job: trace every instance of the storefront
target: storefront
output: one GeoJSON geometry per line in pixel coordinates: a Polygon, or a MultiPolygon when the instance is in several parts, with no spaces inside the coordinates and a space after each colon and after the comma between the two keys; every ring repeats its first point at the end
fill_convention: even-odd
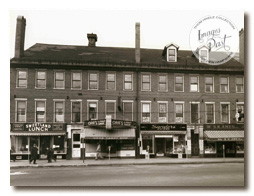
{"type": "Polygon", "coordinates": [[[46,159],[47,148],[54,148],[54,154],[57,159],[66,159],[66,124],[42,123],[12,123],[11,126],[10,137],[11,143],[10,141],[11,147],[11,154],[14,159],[28,159],[32,148],[35,143],[38,148],[38,158],[42,159],[46,159]]]}
{"type": "Polygon", "coordinates": [[[96,155],[96,149],[99,142],[101,146],[101,153],[103,157],[135,157],[136,145],[136,123],[132,121],[114,120],[109,120],[104,119],[100,120],[85,121],[84,127],[84,131],[85,153],[85,158],[94,158],[96,155]]]}
{"type": "Polygon", "coordinates": [[[141,142],[141,147],[140,154],[141,152],[141,157],[143,157],[149,152],[150,156],[153,157],[186,157],[186,151],[185,153],[186,145],[186,132],[187,128],[186,124],[141,124],[140,126],[141,142]]]}
{"type": "Polygon", "coordinates": [[[210,125],[206,124],[208,125],[204,125],[204,157],[224,157],[222,156],[229,157],[244,157],[244,124],[216,124],[210,125]]]}

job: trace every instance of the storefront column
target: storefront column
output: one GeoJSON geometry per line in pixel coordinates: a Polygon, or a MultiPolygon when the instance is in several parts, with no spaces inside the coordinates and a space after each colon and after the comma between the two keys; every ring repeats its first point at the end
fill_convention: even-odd
{"type": "Polygon", "coordinates": [[[204,157],[204,147],[203,132],[203,127],[199,127],[199,147],[200,157],[204,157]]]}
{"type": "Polygon", "coordinates": [[[189,158],[191,157],[191,128],[187,128],[187,141],[186,139],[187,143],[186,157],[189,158]]]}
{"type": "Polygon", "coordinates": [[[66,159],[69,160],[71,159],[72,155],[72,150],[71,135],[71,125],[67,125],[67,152],[66,159]]]}

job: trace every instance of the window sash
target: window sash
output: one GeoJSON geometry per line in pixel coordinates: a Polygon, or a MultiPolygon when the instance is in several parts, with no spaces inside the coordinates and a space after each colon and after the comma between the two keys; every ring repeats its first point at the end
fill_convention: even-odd
{"type": "Polygon", "coordinates": [[[27,87],[27,71],[18,71],[18,75],[17,84],[18,82],[17,86],[20,87],[27,87]]]}
{"type": "Polygon", "coordinates": [[[55,102],[55,122],[64,122],[64,102],[55,102]]]}
{"type": "Polygon", "coordinates": [[[227,104],[221,104],[221,121],[224,122],[228,123],[229,121],[229,105],[227,104]]]}
{"type": "Polygon", "coordinates": [[[55,88],[64,88],[64,72],[55,72],[55,88]]]}
{"type": "Polygon", "coordinates": [[[198,112],[199,105],[197,104],[191,104],[191,123],[199,123],[199,110],[198,112]]]}
{"type": "Polygon", "coordinates": [[[175,91],[182,92],[183,90],[183,76],[176,76],[175,79],[175,91]]]}
{"type": "Polygon", "coordinates": [[[81,73],[77,72],[73,72],[72,75],[72,88],[75,89],[81,89],[81,73]]]}
{"type": "Polygon", "coordinates": [[[206,123],[214,123],[214,105],[212,104],[206,104],[206,123]]]}
{"type": "Polygon", "coordinates": [[[81,122],[81,102],[72,102],[72,122],[81,122]]]}
{"type": "Polygon", "coordinates": [[[115,102],[107,102],[106,105],[106,115],[111,115],[112,119],[115,119],[115,102]]]}
{"type": "Polygon", "coordinates": [[[92,102],[88,103],[88,112],[89,120],[92,120],[97,119],[97,103],[95,102],[92,102]]]}
{"type": "Polygon", "coordinates": [[[46,107],[45,109],[46,104],[45,101],[36,101],[36,122],[45,122],[46,118],[45,120],[46,107]]]}
{"type": "Polygon", "coordinates": [[[90,73],[89,76],[89,89],[98,89],[98,77],[97,73],[90,73]]]}
{"type": "Polygon", "coordinates": [[[132,115],[133,111],[132,111],[133,109],[132,102],[123,102],[123,119],[127,121],[132,121],[133,119],[132,120],[132,115]]]}
{"type": "Polygon", "coordinates": [[[125,74],[124,77],[124,90],[132,90],[132,74],[125,74]]]}
{"type": "Polygon", "coordinates": [[[17,101],[16,104],[17,106],[16,119],[17,122],[25,122],[26,120],[26,101],[17,101]]]}

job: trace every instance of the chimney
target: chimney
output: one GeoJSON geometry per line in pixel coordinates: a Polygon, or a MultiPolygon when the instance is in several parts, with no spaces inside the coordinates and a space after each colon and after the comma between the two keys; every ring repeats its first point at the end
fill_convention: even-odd
{"type": "Polygon", "coordinates": [[[15,49],[15,58],[21,58],[23,55],[24,51],[25,35],[26,19],[22,16],[18,16],[17,19],[16,28],[16,32],[15,49]]]}
{"type": "Polygon", "coordinates": [[[137,22],[136,24],[135,31],[136,29],[135,44],[135,59],[136,63],[140,63],[140,23],[137,22]]]}
{"type": "Polygon", "coordinates": [[[97,35],[92,33],[93,34],[87,34],[88,42],[88,46],[95,47],[96,46],[97,38],[98,38],[97,35]]]}
{"type": "Polygon", "coordinates": [[[244,29],[241,29],[239,33],[239,62],[244,65],[244,29]]]}

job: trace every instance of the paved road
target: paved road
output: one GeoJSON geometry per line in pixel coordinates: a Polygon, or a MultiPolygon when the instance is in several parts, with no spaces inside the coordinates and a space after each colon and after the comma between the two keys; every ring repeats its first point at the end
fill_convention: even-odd
{"type": "Polygon", "coordinates": [[[169,165],[139,165],[117,166],[99,166],[77,167],[26,168],[12,169],[11,170],[10,182],[11,186],[244,186],[244,163],[223,163],[221,164],[191,164],[169,165]]]}

